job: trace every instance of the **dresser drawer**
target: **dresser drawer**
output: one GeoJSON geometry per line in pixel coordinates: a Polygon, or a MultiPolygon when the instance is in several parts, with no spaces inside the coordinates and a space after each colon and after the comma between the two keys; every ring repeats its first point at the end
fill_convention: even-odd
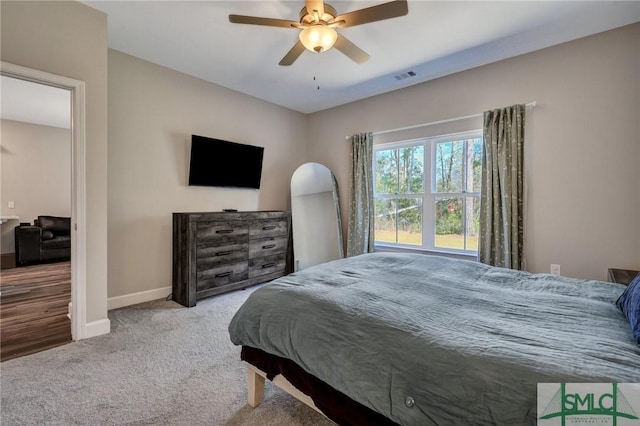
{"type": "Polygon", "coordinates": [[[271,238],[266,238],[255,240],[251,240],[249,243],[249,257],[250,259],[286,252],[288,240],[287,237],[275,237],[271,238]]]}
{"type": "Polygon", "coordinates": [[[243,262],[232,264],[226,264],[216,267],[197,271],[197,285],[196,287],[198,291],[208,289],[214,287],[222,286],[239,281],[246,280],[248,277],[248,262],[243,262]]]}
{"type": "Polygon", "coordinates": [[[248,260],[247,251],[249,245],[247,242],[237,243],[232,242],[230,243],[215,245],[201,245],[196,247],[196,261],[198,270],[208,269],[221,264],[235,263],[248,260]]]}
{"type": "Polygon", "coordinates": [[[262,275],[266,275],[280,272],[284,272],[286,264],[286,254],[284,253],[274,255],[261,258],[249,260],[249,278],[258,277],[262,275]]]}
{"type": "Polygon", "coordinates": [[[221,241],[240,240],[247,239],[248,237],[249,230],[246,223],[230,221],[222,221],[218,222],[201,222],[197,224],[197,244],[199,245],[206,244],[210,242],[221,241]]]}
{"type": "Polygon", "coordinates": [[[287,235],[288,229],[288,221],[285,217],[281,219],[274,219],[270,220],[258,221],[251,223],[249,230],[249,235],[251,239],[263,238],[270,237],[287,235]]]}

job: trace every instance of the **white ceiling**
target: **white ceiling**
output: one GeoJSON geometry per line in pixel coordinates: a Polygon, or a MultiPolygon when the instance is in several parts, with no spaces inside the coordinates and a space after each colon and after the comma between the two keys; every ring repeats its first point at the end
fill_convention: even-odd
{"type": "Polygon", "coordinates": [[[0,109],[0,116],[4,119],[62,128],[70,128],[71,122],[71,95],[69,90],[49,86],[9,77],[2,75],[0,79],[0,92],[1,96],[0,109]]]}
{"type": "MultiPolygon", "coordinates": [[[[284,67],[277,64],[297,40],[297,29],[235,24],[228,22],[228,14],[259,16],[297,21],[305,1],[83,1],[87,4],[108,14],[108,47],[303,113],[310,113],[500,60],[614,28],[640,21],[640,2],[600,1],[409,1],[407,16],[337,30],[372,56],[369,61],[359,66],[335,49],[319,54],[306,51],[292,66],[284,67]],[[413,70],[417,76],[398,81],[394,76],[413,70]]],[[[386,1],[328,1],[340,14],[379,4],[386,1]]]]}
{"type": "MultiPolygon", "coordinates": [[[[371,55],[370,61],[357,65],[334,48],[322,54],[306,52],[290,67],[277,65],[297,40],[297,30],[292,29],[228,23],[228,14],[260,16],[296,21],[305,1],[86,1],[82,2],[108,14],[108,43],[111,48],[303,113],[311,113],[564,42],[640,21],[640,1],[530,1],[408,1],[408,16],[338,30],[341,34],[371,55]],[[394,77],[412,70],[416,76],[399,80],[394,77]]],[[[3,78],[0,87],[2,98],[1,118],[69,128],[69,91],[3,78]]],[[[383,3],[385,1],[329,1],[339,14],[383,3]]]]}

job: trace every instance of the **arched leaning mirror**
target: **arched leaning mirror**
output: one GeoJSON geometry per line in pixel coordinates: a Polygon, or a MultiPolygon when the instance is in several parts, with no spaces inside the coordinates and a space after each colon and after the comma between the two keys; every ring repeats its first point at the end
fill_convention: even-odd
{"type": "Polygon", "coordinates": [[[341,219],[339,206],[337,182],[332,172],[322,164],[316,163],[306,163],[299,167],[294,173],[291,180],[291,200],[294,264],[294,270],[298,271],[314,265],[344,257],[341,219]]]}

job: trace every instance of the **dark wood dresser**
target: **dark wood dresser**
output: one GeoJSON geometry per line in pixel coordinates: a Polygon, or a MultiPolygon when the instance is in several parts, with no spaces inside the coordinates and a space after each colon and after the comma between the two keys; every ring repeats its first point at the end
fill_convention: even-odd
{"type": "Polygon", "coordinates": [[[260,211],[256,212],[223,212],[173,213],[173,266],[172,299],[187,307],[195,306],[197,300],[207,297],[265,282],[285,275],[290,229],[290,213],[281,211],[260,211]]]}

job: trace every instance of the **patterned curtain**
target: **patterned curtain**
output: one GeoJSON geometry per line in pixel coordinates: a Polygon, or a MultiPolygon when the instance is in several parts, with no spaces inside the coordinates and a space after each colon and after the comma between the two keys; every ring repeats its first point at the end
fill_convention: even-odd
{"type": "Polygon", "coordinates": [[[350,181],[350,206],[348,226],[347,257],[355,256],[373,251],[374,241],[374,215],[373,192],[372,152],[373,138],[371,132],[352,135],[352,147],[350,181]]]}
{"type": "Polygon", "coordinates": [[[525,105],[516,105],[484,112],[484,127],[483,132],[484,142],[480,218],[479,261],[490,265],[520,270],[524,269],[523,236],[524,232],[523,171],[524,130],[525,118],[525,105]]]}

